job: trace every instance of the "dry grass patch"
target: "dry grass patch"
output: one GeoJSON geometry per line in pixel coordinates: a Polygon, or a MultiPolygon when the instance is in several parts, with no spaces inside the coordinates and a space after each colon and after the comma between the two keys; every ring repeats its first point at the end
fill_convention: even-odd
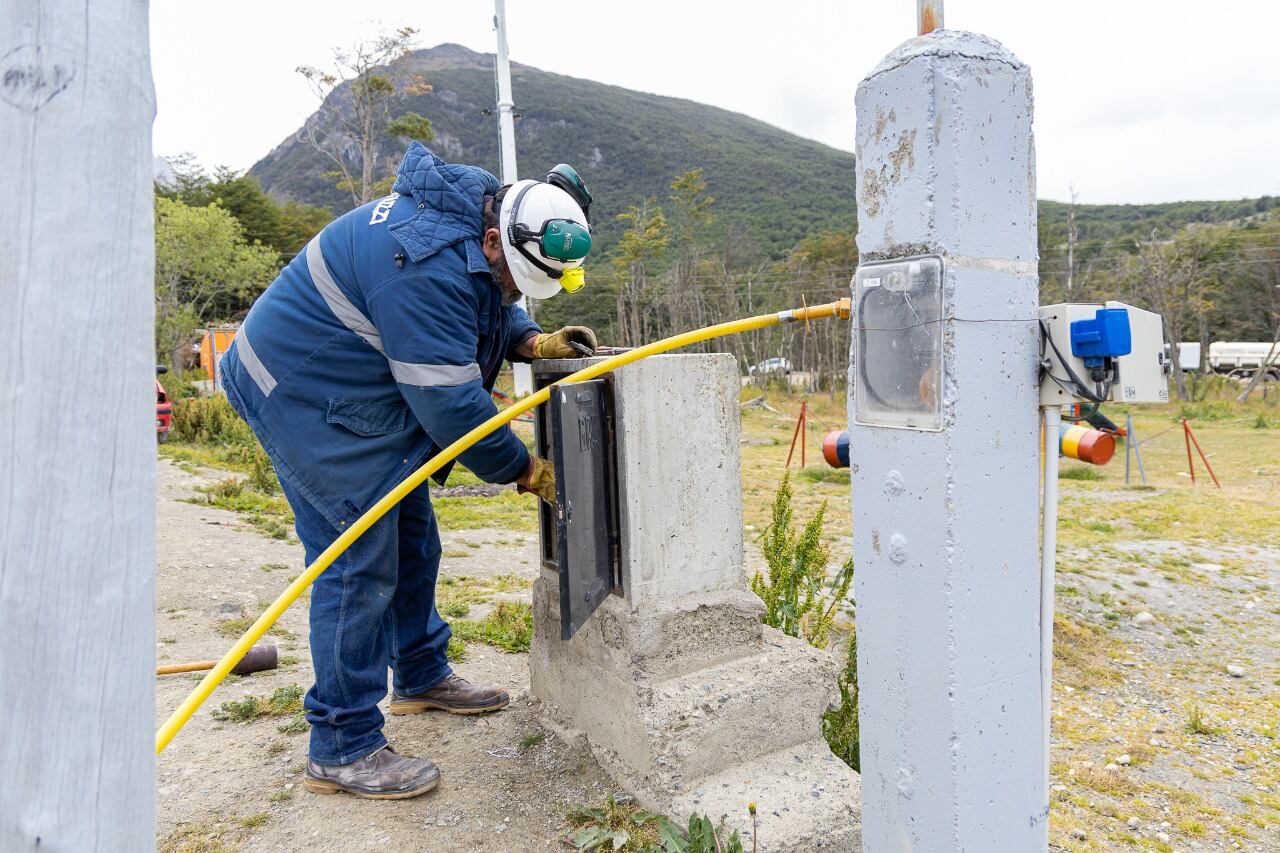
{"type": "Polygon", "coordinates": [[[1054,658],[1055,680],[1078,689],[1104,684],[1118,683],[1123,676],[1111,663],[1119,644],[1105,634],[1102,630],[1087,623],[1076,622],[1064,615],[1057,615],[1054,622],[1054,658]]]}

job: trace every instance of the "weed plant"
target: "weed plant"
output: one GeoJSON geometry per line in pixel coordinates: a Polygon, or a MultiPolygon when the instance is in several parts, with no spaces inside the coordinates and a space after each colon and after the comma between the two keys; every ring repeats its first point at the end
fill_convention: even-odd
{"type": "Polygon", "coordinates": [[[251,694],[238,701],[226,701],[212,714],[215,720],[235,722],[248,722],[263,716],[277,717],[298,714],[302,712],[302,688],[296,684],[279,688],[268,698],[259,697],[251,694]]]}
{"type": "Polygon", "coordinates": [[[856,630],[852,630],[845,645],[845,664],[837,679],[840,698],[839,706],[825,712],[822,719],[822,732],[834,754],[856,771],[860,772],[860,732],[858,706],[857,661],[857,639],[856,630]]]}
{"type": "Polygon", "coordinates": [[[611,794],[601,807],[576,806],[568,812],[567,821],[575,828],[565,841],[578,851],[609,850],[624,853],[745,853],[739,833],[726,829],[723,820],[717,825],[707,815],[692,815],[686,828],[681,828],[664,816],[641,809],[630,803],[618,803],[611,794]]]}
{"type": "Polygon", "coordinates": [[[773,502],[772,521],[761,537],[761,548],[767,564],[768,578],[758,571],[752,579],[751,588],[766,604],[765,623],[781,630],[789,636],[801,638],[816,647],[826,649],[839,607],[846,602],[853,577],[852,558],[845,562],[828,585],[827,570],[829,550],[820,537],[827,506],[825,501],[797,537],[793,522],[792,489],[788,472],[784,477],[773,502]]]}
{"type": "MultiPolygon", "coordinates": [[[[758,571],[752,580],[752,590],[766,603],[765,622],[791,636],[802,638],[815,647],[826,649],[839,608],[850,603],[849,593],[854,571],[852,559],[847,560],[828,584],[827,573],[829,550],[820,539],[827,506],[825,500],[799,535],[795,533],[792,489],[788,472],[784,477],[774,498],[771,523],[762,535],[762,550],[767,563],[768,579],[758,571]]],[[[837,679],[841,700],[839,706],[824,713],[822,721],[823,734],[834,753],[855,770],[860,768],[859,752],[860,748],[856,648],[856,632],[852,627],[845,648],[845,663],[837,679]]]]}

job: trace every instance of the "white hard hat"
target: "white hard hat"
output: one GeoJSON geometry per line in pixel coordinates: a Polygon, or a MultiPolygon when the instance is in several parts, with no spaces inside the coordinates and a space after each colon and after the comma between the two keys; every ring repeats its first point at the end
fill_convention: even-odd
{"type": "Polygon", "coordinates": [[[563,288],[573,293],[583,284],[582,262],[591,246],[590,225],[585,211],[569,193],[557,186],[534,180],[522,180],[510,186],[505,193],[500,210],[499,227],[505,259],[519,290],[527,296],[538,299],[549,299],[563,288]]]}

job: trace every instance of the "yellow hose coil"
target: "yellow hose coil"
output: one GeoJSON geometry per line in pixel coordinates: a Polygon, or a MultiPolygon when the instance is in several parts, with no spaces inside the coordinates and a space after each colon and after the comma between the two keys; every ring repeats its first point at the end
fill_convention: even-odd
{"type": "MultiPolygon", "coordinates": [[[[551,388],[544,388],[501,411],[442,450],[383,497],[348,528],[271,604],[174,711],[156,733],[156,753],[160,754],[239,661],[322,572],[387,512],[438,470],[482,438],[549,399],[551,388]]],[[[846,319],[850,316],[850,300],[844,299],[832,303],[757,316],[702,328],[645,345],[599,362],[565,378],[562,383],[587,381],[647,357],[718,337],[769,327],[780,323],[834,317],[846,319]]]]}

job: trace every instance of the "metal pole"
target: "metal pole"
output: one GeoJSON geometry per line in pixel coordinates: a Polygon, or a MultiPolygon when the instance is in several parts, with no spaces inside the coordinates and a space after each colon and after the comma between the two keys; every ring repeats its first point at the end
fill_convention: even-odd
{"type": "Polygon", "coordinates": [[[496,65],[498,93],[498,115],[500,139],[500,160],[501,178],[504,184],[514,183],[518,178],[514,135],[513,110],[514,104],[512,96],[504,0],[495,0],[495,10],[494,23],[497,35],[497,51],[496,65]]]}
{"type": "Polygon", "coordinates": [[[807,467],[806,456],[807,422],[807,401],[802,403],[800,418],[801,424],[801,468],[807,467]]]}
{"type": "Polygon", "coordinates": [[[1040,665],[1043,732],[1043,776],[1046,792],[1049,783],[1052,682],[1052,658],[1056,557],[1056,531],[1058,512],[1058,466],[1059,462],[1058,441],[1061,414],[1059,405],[1043,406],[1044,441],[1043,470],[1042,540],[1040,590],[1040,665]]]}
{"type": "MultiPolygon", "coordinates": [[[[498,96],[497,104],[500,140],[500,163],[501,179],[504,184],[512,184],[518,180],[515,139],[514,132],[513,101],[508,50],[504,0],[495,0],[494,24],[497,35],[496,69],[498,96]]],[[[517,397],[525,396],[533,392],[533,385],[531,367],[527,364],[514,364],[514,392],[517,397]]],[[[533,311],[526,297],[522,296],[517,304],[532,317],[533,311]]]]}
{"type": "Polygon", "coordinates": [[[917,0],[917,29],[918,35],[923,36],[935,30],[944,28],[943,0],[917,0]]]}
{"type": "Polygon", "coordinates": [[[1194,486],[1196,482],[1196,478],[1193,460],[1191,450],[1191,442],[1188,424],[1186,418],[1182,418],[1182,424],[1184,435],[1184,441],[1186,448],[1186,452],[1188,461],[1190,478],[1194,486]]]}
{"type": "Polygon", "coordinates": [[[1145,468],[1141,450],[1140,441],[1137,437],[1133,427],[1131,425],[1130,430],[1130,435],[1133,445],[1134,453],[1138,464],[1142,485],[1147,486],[1147,480],[1145,474],[1145,468]]]}
{"type": "Polygon", "coordinates": [[[1184,419],[1184,427],[1191,442],[1194,443],[1196,450],[1209,473],[1215,485],[1220,489],[1221,485],[1206,456],[1194,434],[1194,433],[1184,419]]]}
{"type": "Polygon", "coordinates": [[[1126,414],[1125,451],[1125,484],[1130,485],[1130,460],[1134,438],[1132,416],[1126,414]]]}

